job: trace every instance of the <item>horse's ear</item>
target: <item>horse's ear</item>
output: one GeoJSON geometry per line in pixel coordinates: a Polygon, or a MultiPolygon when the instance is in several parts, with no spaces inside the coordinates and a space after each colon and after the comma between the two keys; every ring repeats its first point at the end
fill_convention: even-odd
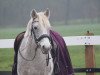
{"type": "Polygon", "coordinates": [[[47,9],[44,13],[44,15],[48,17],[49,19],[50,15],[50,11],[47,7],[47,9]]]}
{"type": "Polygon", "coordinates": [[[32,18],[35,18],[33,19],[37,18],[37,13],[35,9],[34,8],[31,12],[31,14],[30,14],[32,18]]]}

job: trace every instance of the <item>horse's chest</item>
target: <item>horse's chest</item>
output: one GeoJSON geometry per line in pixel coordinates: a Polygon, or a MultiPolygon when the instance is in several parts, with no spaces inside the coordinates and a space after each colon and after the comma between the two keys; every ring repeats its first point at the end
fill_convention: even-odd
{"type": "Polygon", "coordinates": [[[53,68],[52,70],[53,66],[53,63],[52,65],[51,60],[50,58],[49,65],[47,67],[46,59],[43,60],[35,59],[32,61],[26,61],[22,59],[19,63],[19,65],[18,63],[19,66],[18,70],[22,72],[26,72],[30,75],[32,74],[37,75],[48,75],[48,73],[52,72],[53,68]]]}
{"type": "MultiPolygon", "coordinates": [[[[18,61],[18,65],[19,67],[23,67],[24,69],[33,70],[33,69],[36,70],[40,71],[44,71],[47,66],[46,58],[45,55],[38,56],[41,54],[37,54],[35,57],[35,59],[31,61],[27,61],[25,60],[19,55],[18,61]]],[[[51,60],[50,58],[49,63],[51,60]]]]}
{"type": "MultiPolygon", "coordinates": [[[[23,67],[24,66],[25,68],[31,68],[31,67],[36,69],[40,69],[41,67],[43,68],[44,66],[46,66],[46,57],[45,56],[41,56],[42,57],[38,56],[39,54],[36,55],[35,57],[34,60],[31,61],[28,61],[24,59],[19,54],[18,61],[20,65],[21,66],[23,67]],[[43,67],[42,67],[43,66],[43,67]]],[[[32,59],[32,58],[31,58],[32,59]]]]}
{"type": "MultiPolygon", "coordinates": [[[[51,72],[53,69],[52,69],[53,67],[52,59],[49,60],[49,66],[47,66],[47,62],[46,62],[46,55],[45,55],[41,53],[41,50],[37,50],[35,58],[32,61],[28,61],[22,58],[21,56],[20,53],[18,53],[18,65],[17,66],[18,66],[18,69],[17,70],[22,72],[27,72],[30,75],[32,74],[32,75],[34,74],[34,75],[47,75],[47,73],[46,74],[44,74],[44,72],[51,72]],[[30,73],[32,73],[30,74],[30,73]],[[34,74],[35,73],[35,74],[34,74]],[[39,73],[39,74],[38,74],[39,73]]],[[[33,55],[30,53],[33,56],[30,58],[29,56],[26,56],[26,59],[32,59],[34,55],[34,52],[32,52],[33,53],[33,55]],[[28,58],[29,57],[29,58],[28,58]]],[[[23,56],[25,57],[25,55],[24,55],[25,53],[22,53],[23,56]]],[[[51,55],[50,58],[51,58],[51,55]]]]}

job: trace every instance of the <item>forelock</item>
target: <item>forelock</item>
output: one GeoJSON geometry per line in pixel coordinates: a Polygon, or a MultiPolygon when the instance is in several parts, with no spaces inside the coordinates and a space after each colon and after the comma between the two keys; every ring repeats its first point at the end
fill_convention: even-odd
{"type": "Polygon", "coordinates": [[[40,12],[36,14],[38,14],[38,17],[37,17],[40,23],[40,25],[44,25],[46,27],[50,27],[50,23],[48,19],[44,14],[44,12],[40,12]]]}

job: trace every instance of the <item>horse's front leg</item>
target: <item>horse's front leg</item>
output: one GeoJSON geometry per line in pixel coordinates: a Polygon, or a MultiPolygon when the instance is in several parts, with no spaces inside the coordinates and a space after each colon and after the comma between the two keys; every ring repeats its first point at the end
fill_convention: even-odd
{"type": "Polygon", "coordinates": [[[19,70],[21,71],[18,71],[18,75],[28,75],[28,72],[23,70],[19,70]]]}

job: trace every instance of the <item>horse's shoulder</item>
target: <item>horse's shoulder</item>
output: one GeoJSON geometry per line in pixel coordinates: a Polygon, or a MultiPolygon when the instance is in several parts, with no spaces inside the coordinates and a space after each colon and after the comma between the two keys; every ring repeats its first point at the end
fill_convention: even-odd
{"type": "Polygon", "coordinates": [[[19,49],[20,44],[24,36],[25,32],[26,31],[22,32],[16,36],[18,37],[15,38],[14,45],[14,49],[15,51],[19,49]]]}

